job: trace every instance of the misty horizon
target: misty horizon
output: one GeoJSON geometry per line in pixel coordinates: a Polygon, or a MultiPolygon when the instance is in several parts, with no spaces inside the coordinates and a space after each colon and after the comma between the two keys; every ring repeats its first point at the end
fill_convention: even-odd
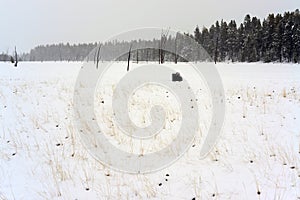
{"type": "Polygon", "coordinates": [[[33,0],[22,2],[15,1],[3,1],[0,11],[5,17],[0,19],[1,27],[6,27],[1,34],[0,41],[0,52],[13,52],[15,45],[20,53],[27,53],[36,46],[41,45],[65,43],[75,44],[84,43],[92,43],[104,41],[114,35],[129,30],[146,27],[152,27],[169,28],[183,32],[192,33],[197,25],[201,28],[206,27],[208,28],[218,20],[230,21],[235,19],[238,24],[242,22],[246,14],[263,19],[270,13],[283,13],[289,11],[294,11],[299,5],[298,0],[292,0],[288,2],[276,1],[242,1],[232,0],[226,3],[226,5],[218,6],[217,0],[209,1],[198,1],[194,0],[182,2],[169,0],[161,2],[157,0],[140,3],[139,1],[133,0],[122,2],[116,0],[110,1],[96,1],[92,0],[85,2],[62,1],[41,2],[33,0]],[[131,7],[135,7],[134,11],[128,12],[131,7]],[[13,8],[13,12],[12,10],[6,8],[13,8]]]}

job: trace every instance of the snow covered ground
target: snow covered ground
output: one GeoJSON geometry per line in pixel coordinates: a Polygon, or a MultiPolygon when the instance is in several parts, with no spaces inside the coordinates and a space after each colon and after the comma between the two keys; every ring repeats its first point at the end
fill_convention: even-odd
{"type": "MultiPolygon", "coordinates": [[[[216,64],[224,84],[226,99],[226,117],[220,139],[212,152],[204,159],[199,159],[201,137],[196,138],[195,143],[184,156],[171,166],[155,173],[134,175],[111,170],[95,160],[82,145],[73,122],[73,92],[76,79],[82,63],[52,62],[20,63],[16,69],[11,63],[0,63],[0,199],[194,199],[300,199],[300,66],[295,64],[264,64],[260,63],[246,64],[216,64]]],[[[209,121],[209,114],[210,102],[199,91],[200,109],[205,113],[201,130],[206,131],[209,121]]],[[[117,134],[112,134],[111,121],[107,114],[98,116],[103,120],[104,129],[112,141],[117,134]]],[[[99,99],[108,98],[110,93],[100,88],[99,99]]],[[[149,123],[147,117],[140,122],[141,117],[136,117],[136,123],[149,123]]],[[[116,69],[126,69],[126,63],[118,63],[116,69]]],[[[172,133],[172,122],[163,129],[172,133]]],[[[144,104],[137,104],[136,110],[146,109],[144,104]]],[[[174,124],[179,118],[174,111],[170,116],[175,118],[174,124]]],[[[186,64],[180,64],[177,70],[183,70],[186,64]]],[[[157,146],[161,146],[162,138],[158,138],[157,146]]],[[[176,110],[176,105],[165,103],[176,110]]],[[[115,77],[107,77],[112,83],[115,77]]],[[[135,116],[143,116],[142,112],[135,116]]],[[[171,97],[165,101],[172,101],[171,97]]]]}

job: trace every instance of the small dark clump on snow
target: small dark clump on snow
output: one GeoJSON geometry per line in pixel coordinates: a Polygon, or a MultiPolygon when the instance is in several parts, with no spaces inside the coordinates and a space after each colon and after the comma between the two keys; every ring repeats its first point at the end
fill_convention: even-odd
{"type": "Polygon", "coordinates": [[[192,197],[192,200],[196,200],[195,196],[193,199],[192,197]]]}
{"type": "Polygon", "coordinates": [[[102,104],[104,104],[104,101],[101,101],[102,104]]]}
{"type": "Polygon", "coordinates": [[[212,194],[212,197],[215,197],[215,194],[212,194]]]}
{"type": "Polygon", "coordinates": [[[253,160],[250,160],[250,163],[253,163],[253,160]]]}
{"type": "Polygon", "coordinates": [[[240,99],[240,97],[237,98],[240,99]]]}
{"type": "Polygon", "coordinates": [[[13,153],[12,156],[15,156],[16,154],[17,153],[13,153]]]}
{"type": "Polygon", "coordinates": [[[166,174],[166,176],[169,176],[169,174],[166,174]]]}
{"type": "Polygon", "coordinates": [[[262,193],[259,191],[257,191],[257,194],[260,195],[262,193]]]}
{"type": "Polygon", "coordinates": [[[59,127],[59,125],[56,125],[56,127],[59,127]]]}
{"type": "Polygon", "coordinates": [[[86,188],[86,191],[89,191],[89,188],[86,188]]]}
{"type": "Polygon", "coordinates": [[[159,186],[162,186],[162,183],[159,183],[159,186]]]}
{"type": "Polygon", "coordinates": [[[295,169],[295,166],[293,166],[289,168],[294,169],[295,169]]]}
{"type": "Polygon", "coordinates": [[[169,179],[165,179],[166,183],[168,180],[169,179]]]}
{"type": "Polygon", "coordinates": [[[60,146],[62,144],[58,143],[57,142],[56,146],[60,146]]]}

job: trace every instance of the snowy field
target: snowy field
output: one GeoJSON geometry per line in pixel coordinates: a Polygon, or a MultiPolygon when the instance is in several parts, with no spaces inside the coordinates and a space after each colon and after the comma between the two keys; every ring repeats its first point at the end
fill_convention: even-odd
{"type": "MultiPolygon", "coordinates": [[[[82,145],[73,121],[73,92],[76,79],[82,63],[52,62],[20,63],[16,69],[11,63],[0,63],[0,199],[191,199],[300,199],[300,66],[295,64],[263,64],[259,63],[249,64],[216,64],[224,84],[226,100],[226,117],[220,139],[211,153],[204,159],[199,159],[201,136],[209,126],[210,109],[211,105],[204,88],[196,91],[199,100],[199,109],[202,117],[201,130],[193,145],[185,155],[172,165],[156,173],[134,175],[119,172],[109,169],[94,159],[82,145]]],[[[98,111],[97,119],[114,145],[123,144],[119,147],[132,152],[140,153],[141,147],[136,149],[132,142],[120,137],[118,129],[112,126],[108,107],[98,111]],[[130,149],[126,149],[130,143],[130,149]]],[[[160,101],[167,108],[175,111],[169,113],[170,120],[163,131],[173,133],[180,118],[177,112],[176,102],[171,96],[160,101]]],[[[115,76],[108,76],[104,87],[99,87],[99,91],[96,95],[96,106],[100,101],[108,102],[115,76]]],[[[144,143],[143,154],[167,143],[168,138],[158,137],[152,149],[144,143]]],[[[145,111],[131,116],[141,126],[150,122],[145,111]]],[[[132,98],[133,113],[145,110],[147,106],[132,98]]],[[[114,70],[121,70],[119,74],[125,73],[126,63],[117,63],[114,70]]],[[[147,87],[143,93],[135,97],[143,97],[142,102],[152,95],[142,95],[148,92],[147,87]]],[[[184,71],[185,64],[178,64],[175,68],[184,71]]]]}

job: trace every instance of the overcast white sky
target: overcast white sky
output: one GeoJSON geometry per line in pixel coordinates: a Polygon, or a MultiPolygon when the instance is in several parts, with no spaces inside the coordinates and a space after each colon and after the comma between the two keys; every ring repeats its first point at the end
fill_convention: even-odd
{"type": "Polygon", "coordinates": [[[12,51],[13,47],[16,45],[20,52],[28,51],[36,45],[64,42],[76,43],[102,41],[114,35],[127,30],[145,27],[169,27],[173,29],[192,33],[196,25],[203,26],[209,26],[217,20],[223,19],[226,20],[235,19],[240,23],[247,13],[264,19],[270,12],[281,13],[285,11],[293,11],[297,8],[300,8],[300,0],[202,0],[0,0],[0,52],[12,51]]]}

